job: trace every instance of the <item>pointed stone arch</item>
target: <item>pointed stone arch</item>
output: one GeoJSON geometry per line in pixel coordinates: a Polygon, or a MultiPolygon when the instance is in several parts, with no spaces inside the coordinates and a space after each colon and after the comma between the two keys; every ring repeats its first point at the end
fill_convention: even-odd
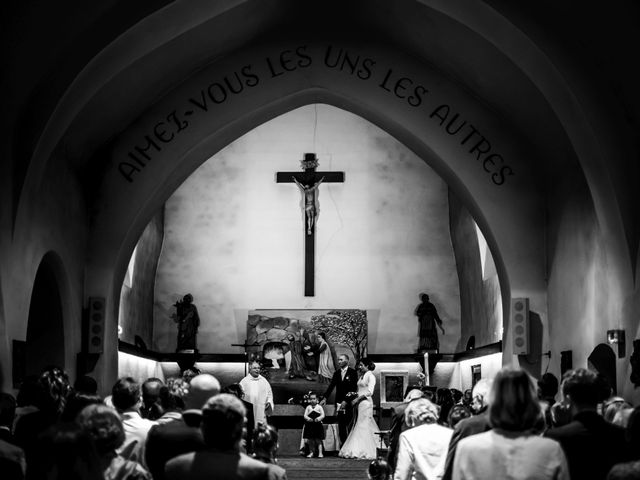
{"type": "MultiPolygon", "coordinates": [[[[351,49],[381,65],[379,73],[384,78],[385,71],[403,71],[413,86],[412,100],[381,87],[377,81],[346,76],[320,65],[295,72],[261,89],[258,84],[240,94],[221,93],[224,84],[211,83],[211,78],[226,78],[224,72],[242,72],[243,65],[256,65],[287,47],[275,44],[251,49],[212,66],[176,89],[116,139],[112,149],[110,168],[105,175],[97,198],[102,210],[94,223],[87,275],[88,295],[105,295],[109,302],[107,331],[115,332],[106,342],[114,352],[116,343],[115,326],[119,289],[135,244],[150,218],[179,185],[205,160],[251,129],[287,111],[312,103],[325,103],[356,114],[380,127],[404,144],[432,167],[464,203],[485,236],[494,256],[503,298],[503,311],[507,313],[512,285],[519,291],[526,291],[539,311],[546,312],[542,237],[543,205],[527,160],[529,153],[509,127],[466,93],[422,64],[384,46],[343,45],[341,49],[351,49]],[[492,137],[490,143],[500,150],[496,162],[518,173],[500,180],[470,147],[461,148],[465,137],[452,139],[458,129],[445,130],[447,124],[457,118],[459,124],[463,115],[473,118],[482,139],[492,137]],[[420,109],[418,81],[429,82],[442,86],[441,95],[420,109]],[[454,104],[458,105],[459,115],[442,119],[454,104]],[[161,141],[149,135],[159,135],[167,141],[155,147],[161,141]]],[[[268,72],[245,70],[249,84],[254,75],[261,81],[268,72]]],[[[324,45],[312,45],[309,50],[328,48],[324,45]]],[[[505,336],[510,334],[505,320],[505,336]]],[[[506,342],[507,358],[510,351],[506,342]]]]}
{"type": "Polygon", "coordinates": [[[66,276],[62,262],[59,256],[53,252],[48,252],[43,258],[36,273],[30,303],[26,339],[26,374],[37,374],[45,367],[52,365],[64,367],[67,361],[65,330],[65,314],[64,301],[66,290],[66,276]]]}

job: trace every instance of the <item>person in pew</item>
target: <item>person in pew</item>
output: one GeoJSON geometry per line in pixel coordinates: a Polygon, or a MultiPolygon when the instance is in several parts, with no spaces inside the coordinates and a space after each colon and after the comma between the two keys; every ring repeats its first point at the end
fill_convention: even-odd
{"type": "Polygon", "coordinates": [[[392,409],[392,414],[390,432],[390,443],[388,457],[388,462],[392,470],[395,468],[397,458],[399,441],[401,433],[402,433],[410,428],[405,421],[405,412],[407,407],[412,400],[423,397],[423,393],[417,385],[415,388],[411,388],[405,395],[404,401],[392,409]]]}
{"type": "Polygon", "coordinates": [[[432,479],[441,478],[444,472],[447,450],[452,433],[449,427],[438,424],[440,413],[439,407],[428,400],[423,398],[418,398],[409,403],[405,412],[405,420],[410,429],[400,435],[397,463],[394,474],[394,480],[432,479]]]}
{"type": "Polygon", "coordinates": [[[84,408],[77,417],[77,422],[92,439],[98,458],[100,471],[104,472],[104,480],[152,480],[151,475],[137,462],[125,459],[115,452],[121,446],[125,439],[125,434],[122,422],[117,412],[112,408],[102,404],[93,404],[84,408]]]}
{"type": "Polygon", "coordinates": [[[491,429],[488,416],[489,396],[492,385],[492,380],[488,379],[480,379],[473,388],[472,393],[471,409],[474,415],[459,422],[455,427],[449,444],[443,480],[451,480],[452,476],[453,464],[455,458],[457,446],[459,441],[472,435],[485,432],[491,429]]]}
{"type": "MultiPolygon", "coordinates": [[[[526,371],[506,366],[496,376],[493,382],[488,411],[491,430],[464,438],[458,443],[453,466],[452,476],[454,480],[489,479],[568,480],[570,476],[566,458],[560,445],[556,441],[540,436],[536,431],[538,425],[543,419],[534,381],[526,371]]],[[[599,478],[588,475],[572,478],[583,479],[599,478]]]]}
{"type": "Polygon", "coordinates": [[[73,388],[76,393],[80,393],[88,395],[98,395],[98,385],[96,380],[92,377],[88,375],[80,375],[74,383],[73,388]]]}
{"type": "Polygon", "coordinates": [[[72,390],[67,373],[61,368],[53,366],[45,369],[37,379],[35,404],[36,410],[21,416],[15,426],[14,434],[15,444],[22,448],[25,452],[27,464],[29,464],[31,455],[35,453],[36,457],[39,453],[36,447],[38,435],[59,421],[68,397],[72,390]]]}
{"type": "Polygon", "coordinates": [[[153,421],[155,421],[161,417],[163,413],[160,403],[160,391],[164,384],[162,380],[158,378],[152,377],[144,381],[141,388],[142,394],[142,405],[140,409],[140,415],[144,418],[153,421]]]}
{"type": "Polygon", "coordinates": [[[286,480],[286,472],[279,466],[261,462],[240,452],[240,446],[245,418],[245,408],[237,397],[229,394],[220,394],[211,398],[205,405],[202,411],[202,418],[201,429],[206,448],[199,451],[184,454],[170,460],[165,467],[165,479],[172,480],[286,480]]]}
{"type": "MultiPolygon", "coordinates": [[[[27,457],[26,480],[104,480],[105,478],[100,468],[100,460],[93,441],[89,434],[77,423],[69,422],[51,425],[34,439],[34,453],[32,457],[27,457]]],[[[1,478],[5,480],[4,472],[0,472],[1,478]]]]}
{"type": "Polygon", "coordinates": [[[202,374],[192,377],[188,393],[184,397],[185,408],[180,419],[167,423],[155,426],[149,431],[146,448],[146,458],[148,469],[153,476],[154,480],[165,480],[164,471],[166,463],[172,458],[185,453],[204,449],[205,445],[200,428],[201,416],[201,409],[209,399],[220,392],[220,384],[216,378],[208,374],[202,374]]]}
{"type": "Polygon", "coordinates": [[[246,411],[246,417],[245,428],[243,434],[243,442],[242,446],[244,449],[244,453],[250,454],[253,453],[253,448],[252,444],[254,435],[255,423],[253,411],[253,406],[251,403],[244,400],[244,392],[242,387],[239,383],[235,383],[223,388],[221,393],[228,393],[233,395],[240,399],[246,411]]]}
{"type": "MultiPolygon", "coordinates": [[[[267,424],[259,423],[255,431],[252,439],[252,443],[255,451],[252,457],[264,463],[275,465],[277,464],[277,451],[279,446],[278,441],[278,433],[275,428],[267,424]]],[[[279,476],[286,476],[286,472],[281,467],[277,467],[276,471],[279,476]]]]}
{"type": "Polygon", "coordinates": [[[621,427],[608,423],[597,411],[598,404],[603,401],[606,390],[602,388],[601,381],[595,372],[582,368],[565,372],[561,386],[564,399],[569,406],[572,416],[572,421],[566,425],[548,430],[545,436],[557,441],[562,447],[566,455],[570,470],[571,478],[578,479],[587,478],[596,480],[605,478],[614,464],[625,462],[629,459],[625,437],[625,430],[621,427]]]}
{"type": "Polygon", "coordinates": [[[112,389],[112,401],[113,405],[121,415],[125,433],[125,438],[124,442],[118,450],[118,454],[129,460],[136,461],[146,467],[145,460],[145,447],[149,431],[157,422],[142,418],[140,411],[142,404],[141,386],[131,377],[123,377],[116,382],[112,389]]]}
{"type": "Polygon", "coordinates": [[[80,412],[87,406],[95,404],[104,404],[103,400],[100,396],[74,392],[68,396],[63,412],[60,419],[61,422],[70,422],[74,421],[80,412]]]}
{"type": "Polygon", "coordinates": [[[368,480],[390,480],[391,478],[392,470],[388,462],[381,458],[379,458],[371,462],[367,470],[367,476],[368,480]]]}
{"type": "Polygon", "coordinates": [[[461,404],[457,404],[452,407],[449,413],[447,419],[447,423],[449,427],[453,429],[459,422],[471,416],[471,411],[465,406],[461,404]]]}

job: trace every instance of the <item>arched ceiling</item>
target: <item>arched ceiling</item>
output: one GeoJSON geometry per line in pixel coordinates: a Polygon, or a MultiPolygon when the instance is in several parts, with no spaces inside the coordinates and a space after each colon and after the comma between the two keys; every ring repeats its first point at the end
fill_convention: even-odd
{"type": "Polygon", "coordinates": [[[53,127],[59,129],[57,137],[63,136],[65,157],[84,175],[100,173],[100,167],[92,157],[95,151],[130,123],[166,92],[198,70],[220,57],[232,55],[235,49],[274,38],[285,39],[354,39],[386,42],[429,63],[462,85],[523,132],[531,140],[531,148],[540,149],[540,159],[554,159],[553,171],[558,168],[557,161],[573,162],[571,151],[562,130],[540,92],[517,66],[495,46],[463,24],[438,11],[438,2],[364,0],[348,2],[251,1],[232,1],[148,2],[145,9],[115,4],[100,11],[85,12],[84,28],[64,22],[65,27],[81,30],[57,48],[54,57],[68,59],[62,63],[43,62],[42,68],[47,68],[37,88],[30,92],[30,101],[18,127],[22,134],[19,138],[37,140],[37,126],[43,127],[52,108],[67,88],[67,111],[58,109],[53,127]],[[113,22],[116,11],[120,20],[113,22]]]}
{"type": "MultiPolygon", "coordinates": [[[[574,148],[542,88],[541,80],[532,81],[536,74],[536,56],[545,56],[573,74],[577,85],[598,92],[600,104],[611,111],[610,129],[627,134],[635,127],[638,95],[630,86],[636,72],[624,67],[624,55],[606,61],[606,70],[596,61],[606,56],[616,39],[629,41],[636,37],[638,28],[617,32],[617,22],[631,22],[638,9],[628,2],[601,18],[598,8],[581,4],[580,22],[576,27],[573,10],[546,2],[516,7],[508,1],[477,2],[461,5],[435,0],[408,0],[298,1],[294,0],[156,1],[141,2],[100,2],[99,6],[76,2],[57,6],[44,2],[27,2],[11,6],[3,56],[11,73],[2,82],[10,93],[7,114],[2,121],[13,147],[4,158],[12,158],[14,179],[30,181],[29,188],[37,188],[54,151],[59,153],[54,157],[77,171],[86,188],[89,205],[93,188],[105,169],[101,149],[170,90],[218,58],[232,56],[236,50],[269,40],[340,39],[384,42],[429,64],[459,84],[523,135],[537,158],[534,181],[544,190],[545,182],[557,175],[580,175],[574,148]],[[610,81],[623,69],[625,82],[610,81]]],[[[632,176],[619,173],[610,186],[617,196],[627,197],[632,176]]],[[[621,155],[633,169],[638,155],[621,155]]],[[[629,145],[637,141],[637,132],[625,137],[629,145]]],[[[630,245],[635,243],[635,235],[626,230],[630,245]]]]}

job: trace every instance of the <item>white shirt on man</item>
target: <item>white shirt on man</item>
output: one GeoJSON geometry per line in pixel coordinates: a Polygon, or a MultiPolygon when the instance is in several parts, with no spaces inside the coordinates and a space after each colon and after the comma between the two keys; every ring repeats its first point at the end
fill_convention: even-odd
{"type": "Polygon", "coordinates": [[[244,400],[253,404],[253,408],[255,424],[256,426],[258,422],[266,423],[265,407],[269,404],[273,410],[274,408],[273,393],[269,383],[263,376],[259,375],[256,378],[251,375],[246,375],[240,382],[244,392],[244,400]]]}
{"type": "Polygon", "coordinates": [[[142,418],[138,412],[132,411],[128,411],[121,414],[123,426],[125,434],[125,440],[122,446],[117,449],[117,453],[121,455],[126,459],[136,461],[146,467],[145,452],[145,445],[149,431],[157,422],[142,418]]]}

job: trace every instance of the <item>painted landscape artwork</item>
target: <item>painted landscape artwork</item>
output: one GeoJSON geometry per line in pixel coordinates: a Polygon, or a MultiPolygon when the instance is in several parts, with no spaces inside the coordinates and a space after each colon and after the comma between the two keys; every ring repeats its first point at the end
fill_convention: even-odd
{"type": "Polygon", "coordinates": [[[292,398],[294,402],[310,391],[322,395],[326,390],[333,374],[338,367],[337,362],[338,355],[345,354],[350,357],[350,366],[355,367],[357,361],[367,355],[367,323],[366,310],[344,309],[342,310],[254,310],[249,312],[247,327],[247,344],[251,345],[248,350],[250,357],[260,360],[263,366],[262,373],[270,382],[276,403],[286,403],[292,398]]]}

